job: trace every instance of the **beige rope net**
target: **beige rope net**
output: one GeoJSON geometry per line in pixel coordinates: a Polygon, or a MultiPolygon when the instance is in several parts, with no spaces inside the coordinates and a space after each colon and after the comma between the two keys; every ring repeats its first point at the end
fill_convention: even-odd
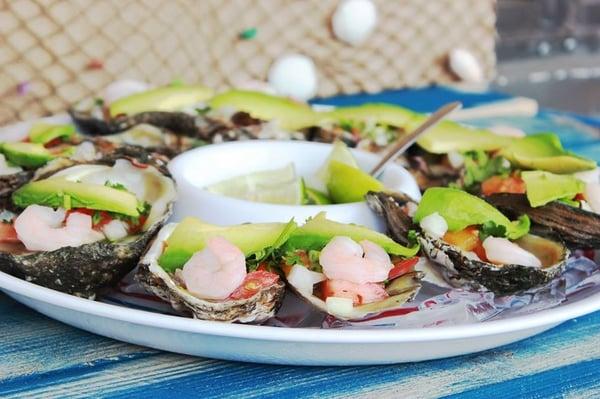
{"type": "Polygon", "coordinates": [[[269,66],[277,57],[287,53],[301,53],[313,58],[319,73],[319,96],[364,91],[373,92],[381,89],[449,82],[456,79],[446,68],[448,51],[457,47],[468,49],[480,61],[487,79],[494,74],[495,0],[375,0],[379,21],[375,30],[364,45],[353,47],[336,40],[330,30],[330,17],[340,0],[145,0],[141,1],[107,0],[0,0],[0,124],[63,111],[76,101],[95,95],[113,80],[129,78],[162,85],[178,78],[187,82],[199,82],[218,89],[234,86],[250,80],[265,80],[269,66]],[[256,36],[248,40],[239,39],[240,32],[256,27],[256,36]]]}

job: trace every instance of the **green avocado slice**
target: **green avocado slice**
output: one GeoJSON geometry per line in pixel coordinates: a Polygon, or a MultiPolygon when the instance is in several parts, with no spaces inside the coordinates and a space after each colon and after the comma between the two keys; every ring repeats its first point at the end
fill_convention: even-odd
{"type": "Polygon", "coordinates": [[[0,151],[6,156],[7,160],[16,165],[25,167],[34,168],[41,167],[57,156],[53,154],[41,144],[21,142],[11,142],[0,144],[0,151]]]}
{"type": "Polygon", "coordinates": [[[437,187],[426,190],[420,202],[414,217],[415,222],[418,223],[424,218],[436,212],[445,219],[448,225],[448,230],[452,232],[459,231],[471,225],[482,225],[488,222],[493,222],[495,225],[502,226],[506,229],[506,237],[513,240],[519,238],[528,233],[530,225],[530,221],[527,215],[523,215],[516,221],[511,221],[504,215],[490,204],[480,198],[461,190],[450,188],[437,187]]]}
{"type": "Polygon", "coordinates": [[[138,93],[133,94],[129,96],[121,98],[113,102],[109,107],[109,112],[112,117],[122,114],[127,114],[129,115],[149,111],[177,111],[187,106],[193,105],[197,103],[205,101],[213,95],[213,90],[209,88],[199,85],[195,85],[187,86],[184,85],[180,86],[171,86],[161,87],[138,93]]]}
{"type": "Polygon", "coordinates": [[[15,191],[12,195],[12,200],[15,205],[22,208],[35,204],[56,208],[61,207],[66,209],[77,208],[85,208],[112,212],[133,217],[139,217],[138,202],[134,194],[107,186],[75,182],[56,178],[31,182],[15,191]]]}
{"type": "Polygon", "coordinates": [[[418,117],[418,113],[402,107],[390,104],[380,103],[369,103],[359,106],[353,106],[339,107],[332,111],[326,112],[317,112],[317,115],[319,123],[330,122],[357,121],[362,121],[373,120],[379,123],[397,127],[404,127],[408,125],[410,121],[418,117]]]}
{"type": "Polygon", "coordinates": [[[555,133],[540,133],[513,140],[511,145],[503,149],[500,154],[506,158],[515,166],[526,169],[535,169],[542,170],[558,174],[568,174],[580,171],[593,169],[597,166],[595,161],[574,155],[563,148],[559,138],[555,133]]]}
{"type": "Polygon", "coordinates": [[[187,217],[180,222],[166,241],[166,248],[158,260],[159,265],[167,272],[173,272],[184,265],[191,257],[195,253],[203,249],[208,239],[216,237],[222,237],[239,247],[246,257],[268,249],[275,249],[283,244],[287,239],[290,233],[296,228],[296,224],[292,221],[288,223],[267,223],[245,224],[233,226],[219,226],[205,223],[195,218],[187,217]]]}
{"type": "Polygon", "coordinates": [[[571,175],[560,175],[542,171],[523,171],[521,176],[526,185],[526,194],[530,204],[533,207],[538,207],[546,204],[552,201],[565,198],[570,199],[576,195],[585,191],[585,183],[571,175]]]}
{"type": "MultiPolygon", "coordinates": [[[[451,121],[446,120],[441,122],[426,133],[417,142],[418,145],[430,153],[439,154],[446,154],[453,151],[462,152],[479,150],[490,151],[501,149],[509,145],[514,139],[510,137],[497,135],[487,130],[473,128],[451,121]]],[[[421,114],[417,119],[413,119],[407,129],[412,130],[422,123],[427,118],[421,114]]]]}
{"type": "Polygon", "coordinates": [[[218,109],[226,107],[230,107],[238,111],[246,112],[254,118],[267,121],[276,120],[282,129],[297,130],[316,125],[316,114],[311,107],[306,104],[297,102],[283,97],[253,91],[239,90],[230,90],[214,96],[208,103],[211,108],[218,109]]]}
{"type": "Polygon", "coordinates": [[[293,232],[283,247],[284,251],[291,251],[299,249],[306,250],[320,250],[336,236],[347,236],[355,241],[368,240],[379,245],[386,250],[389,254],[410,257],[415,255],[419,250],[419,246],[408,248],[401,245],[385,235],[362,226],[353,224],[346,224],[328,220],[325,213],[321,212],[293,232]]]}
{"type": "Polygon", "coordinates": [[[45,144],[57,138],[68,139],[72,137],[76,134],[75,126],[67,124],[61,125],[57,125],[42,123],[37,123],[33,125],[29,132],[29,138],[32,143],[45,144]]]}

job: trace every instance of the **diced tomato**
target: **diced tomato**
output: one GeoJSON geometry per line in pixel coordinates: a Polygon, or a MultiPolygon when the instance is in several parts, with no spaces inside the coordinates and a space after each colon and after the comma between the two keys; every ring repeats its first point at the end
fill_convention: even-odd
{"type": "Polygon", "coordinates": [[[586,198],[584,193],[578,193],[574,198],[575,201],[586,201],[586,198]]]}
{"type": "Polygon", "coordinates": [[[486,196],[491,195],[497,193],[505,193],[524,194],[526,191],[526,183],[519,177],[514,175],[508,177],[494,176],[490,177],[481,184],[481,188],[482,194],[486,196]]]}
{"type": "Polygon", "coordinates": [[[475,226],[469,226],[462,230],[454,232],[448,232],[443,236],[443,240],[449,244],[457,246],[465,251],[471,251],[479,245],[481,245],[481,241],[479,238],[479,229],[475,226]]]}
{"type": "Polygon", "coordinates": [[[419,257],[414,257],[407,259],[403,259],[393,262],[394,266],[390,271],[388,276],[388,280],[392,280],[400,276],[413,271],[415,265],[419,262],[419,257]]]}
{"type": "Polygon", "coordinates": [[[138,233],[141,231],[146,221],[147,221],[148,215],[142,215],[137,219],[137,223],[133,223],[129,221],[127,223],[129,227],[129,232],[133,234],[138,233]]]}
{"type": "Polygon", "coordinates": [[[372,283],[358,284],[343,280],[325,280],[319,284],[319,290],[321,297],[324,301],[328,297],[336,297],[352,299],[355,306],[379,301],[389,297],[382,283],[372,283]]]}
{"type": "Polygon", "coordinates": [[[481,240],[478,245],[472,249],[472,253],[473,252],[483,261],[488,262],[487,256],[484,248],[481,242],[481,240]]]}
{"type": "Polygon", "coordinates": [[[18,239],[16,231],[12,223],[8,223],[0,222],[0,242],[5,243],[17,243],[21,241],[18,239]]]}
{"type": "Polygon", "coordinates": [[[62,142],[63,141],[61,137],[58,137],[44,144],[45,149],[46,148],[49,148],[60,145],[62,142]]]}
{"type": "Polygon", "coordinates": [[[141,169],[145,169],[150,165],[139,162],[137,159],[134,158],[131,158],[130,161],[133,166],[141,169]]]}
{"type": "Polygon", "coordinates": [[[277,274],[265,271],[258,271],[258,270],[247,274],[243,282],[228,298],[234,300],[250,298],[262,289],[270,286],[274,284],[279,280],[279,276],[277,274]]]}

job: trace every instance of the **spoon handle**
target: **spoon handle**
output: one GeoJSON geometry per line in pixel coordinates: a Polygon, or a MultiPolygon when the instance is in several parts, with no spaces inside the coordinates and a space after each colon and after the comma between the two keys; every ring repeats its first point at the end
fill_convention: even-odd
{"type": "Polygon", "coordinates": [[[371,170],[370,175],[373,176],[377,175],[386,165],[400,155],[424,133],[429,129],[437,124],[445,117],[453,111],[462,107],[462,102],[452,102],[440,108],[432,114],[420,125],[412,132],[399,138],[393,146],[375,167],[371,170]]]}

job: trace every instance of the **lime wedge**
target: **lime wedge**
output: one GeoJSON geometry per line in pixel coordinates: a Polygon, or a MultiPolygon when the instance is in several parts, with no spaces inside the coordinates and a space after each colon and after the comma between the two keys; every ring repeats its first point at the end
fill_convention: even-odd
{"type": "Polygon", "coordinates": [[[298,205],[302,203],[304,191],[302,180],[297,175],[293,164],[290,163],[283,168],[256,172],[250,174],[234,177],[211,185],[205,188],[211,192],[227,196],[251,201],[278,204],[298,205]]]}
{"type": "Polygon", "coordinates": [[[302,180],[304,189],[303,194],[303,205],[323,205],[332,204],[331,199],[327,195],[327,194],[317,190],[311,188],[306,186],[302,180]]]}
{"type": "Polygon", "coordinates": [[[330,197],[334,203],[347,203],[363,201],[365,194],[369,191],[380,191],[384,189],[384,185],[379,181],[356,167],[350,166],[341,162],[333,160],[329,164],[329,178],[327,182],[327,187],[330,197]]]}
{"type": "Polygon", "coordinates": [[[326,184],[329,180],[329,166],[332,161],[336,161],[358,169],[358,165],[356,160],[349,149],[345,143],[339,140],[337,140],[333,143],[333,147],[331,152],[324,164],[316,173],[316,175],[320,180],[326,184]]]}

